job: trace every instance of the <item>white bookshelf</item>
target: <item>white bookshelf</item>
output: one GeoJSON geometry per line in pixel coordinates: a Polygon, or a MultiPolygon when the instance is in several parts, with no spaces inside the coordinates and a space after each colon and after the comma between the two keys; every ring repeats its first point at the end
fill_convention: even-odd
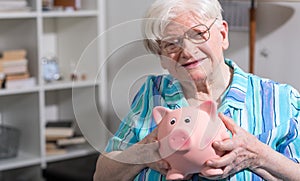
{"type": "MultiPolygon", "coordinates": [[[[45,123],[50,120],[76,119],[73,106],[73,99],[82,100],[89,100],[88,94],[93,90],[97,104],[101,109],[106,103],[106,85],[105,68],[99,66],[104,66],[105,52],[105,43],[103,37],[101,41],[94,41],[96,37],[105,31],[105,0],[82,0],[80,10],[70,12],[58,11],[42,11],[42,0],[27,0],[32,10],[28,12],[20,12],[0,13],[0,51],[16,49],[26,49],[29,62],[29,69],[30,75],[36,78],[37,85],[33,87],[18,89],[0,89],[0,112],[5,125],[13,126],[21,130],[20,146],[18,156],[14,158],[0,159],[0,180],[3,175],[11,179],[16,180],[15,173],[21,174],[27,172],[38,174],[40,173],[39,169],[46,168],[48,162],[58,161],[83,156],[95,152],[94,148],[88,144],[75,147],[65,153],[67,154],[47,156],[45,150],[45,123]],[[50,54],[56,55],[58,64],[61,72],[63,76],[63,80],[48,83],[43,80],[43,68],[41,58],[50,54]],[[74,68],[76,68],[79,80],[75,81],[71,80],[70,76],[74,68]],[[86,76],[84,80],[80,78],[82,75],[86,76]],[[75,90],[76,95],[72,94],[75,90]]],[[[99,139],[105,141],[106,137],[104,131],[99,130],[99,139]]],[[[88,108],[89,102],[83,101],[84,106],[88,108]]],[[[38,178],[36,175],[31,178],[38,178]]]]}

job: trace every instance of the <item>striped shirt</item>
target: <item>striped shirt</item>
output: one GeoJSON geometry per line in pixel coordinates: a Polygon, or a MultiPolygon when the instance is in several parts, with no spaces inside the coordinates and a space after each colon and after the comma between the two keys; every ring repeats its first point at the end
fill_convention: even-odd
{"type": "MultiPolygon", "coordinates": [[[[254,75],[243,72],[232,60],[225,59],[226,64],[233,69],[233,76],[231,84],[221,98],[221,103],[218,110],[233,119],[235,123],[255,136],[262,142],[268,145],[273,149],[281,153],[298,164],[300,160],[300,136],[298,136],[300,111],[300,96],[297,90],[286,84],[280,84],[268,79],[264,79],[254,75]]],[[[184,96],[179,82],[170,75],[161,75],[157,76],[149,76],[135,97],[131,106],[131,110],[128,114],[122,121],[117,131],[107,144],[106,151],[109,152],[116,150],[123,150],[140,141],[156,127],[156,124],[152,117],[152,109],[156,106],[163,106],[172,109],[188,106],[188,103],[184,96]]],[[[259,181],[257,180],[264,180],[249,170],[245,169],[223,180],[259,181]]],[[[138,174],[134,180],[145,180],[156,181],[165,180],[165,177],[156,171],[146,168],[138,174]]],[[[193,180],[204,180],[194,174],[193,180]]]]}

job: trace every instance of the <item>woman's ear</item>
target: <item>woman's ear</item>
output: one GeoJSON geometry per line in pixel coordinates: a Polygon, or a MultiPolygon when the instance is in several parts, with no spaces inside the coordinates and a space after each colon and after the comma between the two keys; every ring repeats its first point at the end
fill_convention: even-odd
{"type": "Polygon", "coordinates": [[[222,23],[220,31],[223,38],[223,42],[222,43],[223,50],[224,50],[228,49],[229,45],[228,32],[228,23],[226,21],[222,20],[222,23]]]}

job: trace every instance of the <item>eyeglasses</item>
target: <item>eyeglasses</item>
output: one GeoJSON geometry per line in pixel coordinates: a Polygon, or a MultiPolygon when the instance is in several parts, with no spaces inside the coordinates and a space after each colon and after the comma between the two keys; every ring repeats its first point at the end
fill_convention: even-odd
{"type": "Polygon", "coordinates": [[[216,22],[217,18],[210,24],[212,25],[207,26],[203,24],[200,24],[193,27],[184,32],[183,36],[177,37],[173,36],[169,36],[162,39],[161,42],[160,46],[162,50],[169,54],[179,52],[182,48],[183,39],[187,39],[193,43],[197,44],[201,44],[209,40],[210,36],[210,32],[209,31],[215,22],[216,22]]]}

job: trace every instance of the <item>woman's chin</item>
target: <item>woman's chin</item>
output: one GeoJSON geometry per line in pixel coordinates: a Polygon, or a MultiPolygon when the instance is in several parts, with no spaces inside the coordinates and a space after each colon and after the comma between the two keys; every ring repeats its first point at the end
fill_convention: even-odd
{"type": "Polygon", "coordinates": [[[190,72],[190,76],[192,80],[196,81],[205,80],[207,77],[207,73],[199,70],[195,70],[195,71],[190,72]]]}

